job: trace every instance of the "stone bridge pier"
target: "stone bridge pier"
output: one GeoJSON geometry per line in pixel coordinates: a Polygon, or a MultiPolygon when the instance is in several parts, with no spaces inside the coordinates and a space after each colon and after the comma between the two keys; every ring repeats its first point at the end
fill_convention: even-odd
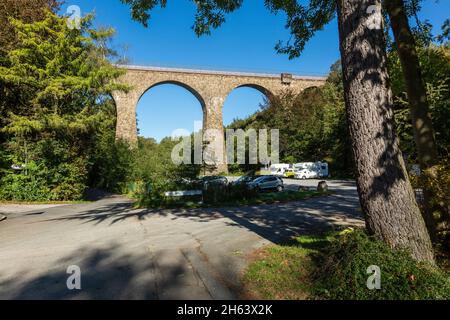
{"type": "Polygon", "coordinates": [[[294,93],[299,93],[306,88],[324,85],[325,78],[319,77],[309,77],[295,76],[288,74],[277,75],[199,70],[128,66],[118,66],[126,71],[119,81],[130,86],[130,90],[126,92],[113,92],[113,98],[116,104],[117,116],[116,139],[126,141],[134,148],[137,144],[137,137],[136,110],[139,100],[146,91],[161,84],[174,84],[183,87],[192,93],[199,101],[203,110],[203,132],[204,148],[203,157],[211,174],[228,172],[226,157],[223,120],[223,105],[228,96],[235,88],[244,87],[252,87],[267,95],[278,95],[285,91],[290,91],[294,93]]]}

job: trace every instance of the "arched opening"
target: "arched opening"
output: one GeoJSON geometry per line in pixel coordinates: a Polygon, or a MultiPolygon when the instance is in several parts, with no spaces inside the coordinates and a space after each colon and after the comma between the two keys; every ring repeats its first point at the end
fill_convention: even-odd
{"type": "MultiPolygon", "coordinates": [[[[239,86],[230,92],[224,104],[223,110],[224,126],[231,129],[250,129],[252,126],[251,116],[262,109],[260,108],[267,104],[268,100],[272,94],[262,86],[251,84],[247,84],[239,86]]],[[[228,170],[233,173],[250,172],[258,169],[258,165],[252,160],[249,150],[250,145],[255,146],[253,141],[248,135],[245,139],[236,137],[227,141],[227,152],[228,170]],[[244,141],[244,147],[242,144],[244,141]]],[[[227,139],[229,139],[228,132],[227,139]]]]}
{"type": "Polygon", "coordinates": [[[173,132],[176,130],[182,129],[191,133],[202,127],[204,107],[205,103],[199,93],[189,86],[179,82],[167,81],[158,83],[152,86],[140,97],[136,110],[138,136],[155,139],[158,142],[164,138],[172,136],[173,132]]]}
{"type": "Polygon", "coordinates": [[[238,87],[231,91],[225,101],[223,108],[223,116],[224,126],[228,126],[237,120],[243,120],[254,114],[256,112],[260,110],[262,105],[264,105],[267,100],[271,95],[271,94],[268,90],[261,86],[252,84],[245,84],[238,87]]]}

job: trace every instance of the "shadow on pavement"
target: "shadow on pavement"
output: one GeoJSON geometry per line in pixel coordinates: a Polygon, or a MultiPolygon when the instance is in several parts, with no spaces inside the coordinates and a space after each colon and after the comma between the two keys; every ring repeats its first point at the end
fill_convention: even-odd
{"type": "Polygon", "coordinates": [[[183,209],[134,209],[131,203],[118,202],[106,204],[98,208],[68,216],[50,219],[54,221],[75,220],[97,224],[103,223],[116,224],[129,219],[143,220],[148,218],[162,216],[172,219],[187,219],[202,223],[225,218],[232,220],[225,222],[229,225],[247,229],[272,242],[279,243],[284,241],[295,235],[320,232],[343,226],[361,223],[361,215],[358,209],[359,205],[358,198],[352,190],[345,190],[334,196],[321,197],[300,201],[266,205],[248,206],[229,208],[183,209]]]}
{"type": "Polygon", "coordinates": [[[120,247],[113,245],[108,248],[100,249],[84,248],[69,255],[55,263],[56,268],[48,271],[41,275],[35,276],[24,282],[22,273],[17,273],[16,277],[0,283],[0,299],[59,299],[63,300],[78,299],[137,299],[141,300],[158,299],[210,299],[208,292],[201,287],[197,286],[195,281],[192,281],[192,270],[180,254],[175,260],[169,251],[156,253],[152,256],[135,254],[119,255],[115,252],[120,252],[120,247]],[[66,273],[67,267],[74,264],[79,266],[81,271],[81,290],[71,290],[67,288],[66,282],[70,274],[66,273]]]}

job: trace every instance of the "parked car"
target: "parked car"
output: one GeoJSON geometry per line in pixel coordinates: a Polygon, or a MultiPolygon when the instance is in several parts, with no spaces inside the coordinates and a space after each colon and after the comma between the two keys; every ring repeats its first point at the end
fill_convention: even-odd
{"type": "Polygon", "coordinates": [[[304,180],[306,179],[310,179],[321,178],[320,174],[318,172],[307,169],[303,169],[296,172],[295,178],[304,180]]]}
{"type": "Polygon", "coordinates": [[[200,180],[202,183],[202,185],[209,184],[219,184],[228,185],[229,183],[228,179],[226,177],[222,176],[205,176],[200,179],[200,180]]]}
{"type": "Polygon", "coordinates": [[[280,177],[274,176],[261,176],[248,183],[248,188],[251,189],[259,191],[268,190],[275,190],[281,193],[284,189],[284,185],[283,181],[280,177]]]}
{"type": "Polygon", "coordinates": [[[227,186],[228,186],[229,183],[227,178],[222,176],[204,176],[204,177],[194,180],[190,180],[186,179],[186,181],[190,181],[190,185],[195,189],[199,190],[203,189],[209,184],[221,184],[227,186]]]}
{"type": "Polygon", "coordinates": [[[257,178],[258,178],[258,176],[248,175],[244,175],[246,176],[242,176],[233,182],[232,181],[232,185],[236,186],[239,185],[246,185],[257,178]]]}
{"type": "Polygon", "coordinates": [[[284,173],[284,177],[287,178],[295,178],[296,172],[295,173],[294,169],[290,168],[288,169],[286,169],[284,173]]]}
{"type": "Polygon", "coordinates": [[[312,178],[322,178],[327,177],[329,176],[329,172],[328,163],[319,161],[317,162],[309,162],[297,163],[293,165],[294,169],[296,172],[300,172],[304,170],[307,170],[311,172],[310,174],[306,172],[305,176],[307,180],[309,174],[312,178]]]}

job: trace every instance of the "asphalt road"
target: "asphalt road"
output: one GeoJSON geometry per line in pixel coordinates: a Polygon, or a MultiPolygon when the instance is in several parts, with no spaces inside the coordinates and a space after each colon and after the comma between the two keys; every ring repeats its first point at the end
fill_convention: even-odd
{"type": "MultiPolygon", "coordinates": [[[[314,232],[340,226],[362,225],[355,184],[347,181],[329,181],[330,188],[337,193],[331,196],[281,204],[211,209],[179,210],[165,210],[133,209],[131,202],[123,197],[114,196],[90,203],[53,207],[29,207],[10,209],[0,206],[0,212],[9,217],[0,223],[0,299],[230,299],[241,298],[240,277],[246,266],[248,254],[261,246],[282,242],[295,235],[314,232]],[[68,290],[66,283],[68,278],[67,267],[77,265],[81,271],[81,290],[68,290]]],[[[285,180],[288,189],[297,189],[299,184],[316,186],[318,181],[314,180],[303,181],[285,180]]]]}

